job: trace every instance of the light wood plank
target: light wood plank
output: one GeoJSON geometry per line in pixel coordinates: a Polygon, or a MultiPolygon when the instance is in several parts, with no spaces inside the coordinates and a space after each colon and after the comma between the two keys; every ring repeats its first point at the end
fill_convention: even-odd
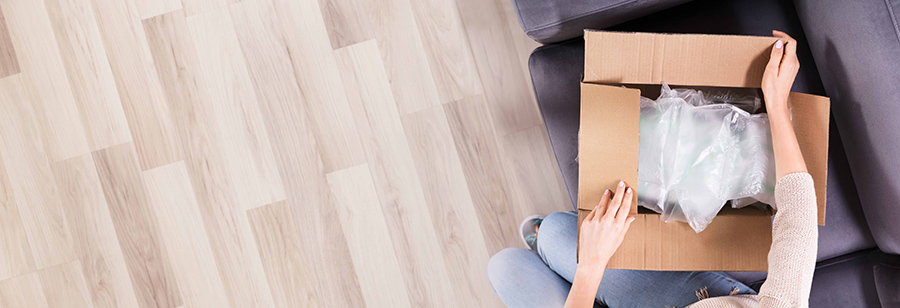
{"type": "Polygon", "coordinates": [[[233,23],[227,8],[222,8],[187,17],[187,23],[197,50],[203,77],[214,108],[208,111],[217,119],[219,138],[224,141],[223,157],[227,162],[227,171],[234,184],[234,188],[239,189],[236,200],[241,208],[248,209],[286,199],[281,181],[276,169],[273,155],[265,127],[262,121],[256,95],[252,85],[242,51],[236,36],[233,23]]]}
{"type": "Polygon", "coordinates": [[[371,16],[371,26],[375,35],[397,108],[401,114],[412,113],[439,104],[440,99],[421,38],[409,0],[360,0],[360,4],[353,8],[360,11],[362,16],[371,16]]]}
{"type": "Polygon", "coordinates": [[[535,126],[535,127],[505,136],[501,140],[506,176],[513,184],[513,201],[519,211],[517,215],[520,219],[533,214],[540,214],[544,215],[560,211],[568,211],[572,209],[564,188],[546,133],[543,126],[535,126]]]}
{"type": "Polygon", "coordinates": [[[472,0],[456,0],[465,27],[487,100],[497,133],[502,136],[533,127],[541,123],[537,107],[530,93],[532,89],[528,87],[527,76],[518,61],[516,45],[509,30],[507,19],[513,17],[504,15],[498,1],[472,0]]]}
{"type": "Polygon", "coordinates": [[[290,206],[285,201],[251,210],[248,213],[261,253],[268,280],[271,286],[277,307],[318,307],[323,306],[316,293],[309,267],[319,265],[309,264],[303,259],[305,254],[301,239],[304,235],[299,233],[294,223],[290,206]]]}
{"type": "Polygon", "coordinates": [[[44,295],[45,293],[36,272],[16,277],[8,280],[0,281],[0,307],[9,308],[48,308],[48,304],[44,295]]]}
{"type": "Polygon", "coordinates": [[[220,137],[214,106],[208,94],[194,43],[190,35],[185,17],[182,12],[176,11],[143,21],[159,75],[168,100],[176,116],[177,125],[185,151],[186,164],[210,241],[228,297],[232,307],[270,307],[274,305],[266,278],[246,215],[239,205],[236,194],[247,188],[235,186],[228,171],[228,160],[224,159],[226,145],[220,137]]]}
{"type": "Polygon", "coordinates": [[[34,89],[24,83],[23,75],[15,75],[0,80],[0,140],[0,154],[3,158],[13,195],[27,235],[36,269],[40,269],[73,260],[75,256],[63,211],[63,207],[50,169],[49,158],[44,149],[42,136],[39,132],[36,112],[33,108],[35,100],[34,89]]]}
{"type": "Polygon", "coordinates": [[[409,298],[401,272],[399,262],[391,246],[384,244],[392,241],[379,203],[379,199],[368,166],[364,164],[328,174],[328,183],[336,199],[341,225],[348,240],[355,267],[358,269],[362,291],[368,307],[410,307],[409,298]]]}
{"type": "Polygon", "coordinates": [[[191,307],[230,307],[212,250],[186,167],[182,161],[143,172],[143,177],[152,209],[158,220],[162,240],[166,242],[168,254],[186,306],[191,307]]]}
{"type": "Polygon", "coordinates": [[[465,30],[463,26],[454,0],[421,0],[419,1],[410,1],[418,28],[420,32],[436,86],[442,103],[446,103],[482,93],[481,81],[476,68],[465,30]]]}
{"type": "Polygon", "coordinates": [[[54,176],[62,198],[67,201],[65,212],[76,255],[81,263],[81,268],[93,305],[98,308],[138,307],[138,303],[103,190],[92,155],[87,154],[56,163],[52,166],[54,176]]]}
{"type": "Polygon", "coordinates": [[[89,144],[91,151],[131,141],[131,136],[113,76],[91,5],[90,0],[45,0],[47,9],[59,46],[60,53],[68,76],[89,144]]]}
{"type": "Polygon", "coordinates": [[[172,115],[162,91],[136,7],[132,0],[93,0],[94,14],[102,38],[132,136],[142,170],[146,170],[178,161],[183,159],[179,138],[175,132],[172,115]]]}
{"type": "MultiPolygon", "coordinates": [[[[303,96],[303,106],[311,124],[321,158],[327,171],[337,170],[356,165],[364,161],[357,131],[332,51],[328,46],[329,41],[326,29],[316,1],[273,0],[275,14],[283,32],[274,25],[270,26],[268,31],[260,34],[269,39],[268,46],[286,45],[296,78],[303,96]]],[[[270,11],[257,9],[259,15],[254,18],[275,19],[270,11]]],[[[276,59],[284,61],[284,55],[278,55],[276,59]]],[[[255,59],[250,62],[259,63],[262,59],[255,59]]],[[[257,0],[251,2],[268,2],[263,0],[257,0]]],[[[262,4],[255,4],[257,8],[262,4]]]]}
{"type": "Polygon", "coordinates": [[[170,269],[167,269],[169,261],[160,238],[158,225],[155,217],[150,208],[134,150],[131,144],[124,144],[98,151],[93,154],[94,161],[122,250],[140,307],[170,307],[180,305],[181,301],[178,286],[170,269]]]}
{"type": "Polygon", "coordinates": [[[204,12],[220,8],[227,4],[225,0],[182,0],[182,2],[185,16],[190,16],[204,12]]]}
{"type": "Polygon", "coordinates": [[[327,28],[332,48],[337,49],[375,38],[368,16],[355,9],[360,0],[319,0],[319,6],[327,28]]]}
{"type": "Polygon", "coordinates": [[[26,233],[13,192],[12,187],[8,179],[7,172],[3,160],[2,155],[0,155],[0,281],[13,277],[25,274],[35,270],[34,261],[26,233]]]}
{"type": "Polygon", "coordinates": [[[489,257],[477,215],[455,147],[449,125],[442,107],[437,106],[419,112],[402,116],[402,122],[431,215],[435,230],[440,240],[440,247],[448,267],[452,285],[457,295],[457,301],[460,306],[472,307],[503,306],[493,291],[483,269],[487,268],[489,257]]]}
{"type": "Polygon", "coordinates": [[[178,0],[135,0],[138,12],[141,19],[145,19],[182,9],[182,1],[178,0]]]}
{"type": "Polygon", "coordinates": [[[34,96],[31,100],[36,116],[50,162],[57,161],[89,152],[88,144],[80,117],[74,116],[79,113],[69,82],[66,78],[65,70],[54,33],[43,1],[23,0],[10,0],[0,3],[5,17],[23,76],[22,82],[35,88],[34,96]]]}
{"type": "Polygon", "coordinates": [[[388,75],[380,58],[378,48],[374,39],[335,51],[352,105],[354,116],[360,124],[360,132],[367,155],[367,159],[391,236],[393,246],[401,266],[413,306],[456,306],[447,269],[438,246],[440,242],[435,232],[425,200],[409,148],[406,142],[397,106],[394,102],[388,82],[388,75]]]}
{"type": "MultiPolygon", "coordinates": [[[[525,75],[525,79],[528,89],[533,89],[532,80],[529,75],[530,71],[528,64],[531,52],[541,45],[541,44],[528,37],[522,29],[518,20],[513,1],[503,0],[492,0],[499,2],[510,32],[510,36],[515,46],[515,54],[522,71],[525,75]]],[[[527,91],[535,102],[534,90],[527,91]]]]}
{"type": "Polygon", "coordinates": [[[45,297],[50,308],[89,308],[94,307],[89,296],[86,284],[79,261],[75,260],[42,270],[38,274],[43,290],[47,290],[45,297]]]}
{"type": "Polygon", "coordinates": [[[485,240],[490,255],[494,254],[507,247],[514,247],[520,244],[518,232],[518,219],[514,204],[512,203],[510,181],[504,174],[503,162],[498,141],[495,137],[488,109],[483,96],[477,96],[444,105],[444,109],[462,166],[466,180],[485,240]]]}
{"type": "Polygon", "coordinates": [[[0,78],[19,73],[20,69],[15,51],[3,13],[2,7],[0,7],[0,78]]]}

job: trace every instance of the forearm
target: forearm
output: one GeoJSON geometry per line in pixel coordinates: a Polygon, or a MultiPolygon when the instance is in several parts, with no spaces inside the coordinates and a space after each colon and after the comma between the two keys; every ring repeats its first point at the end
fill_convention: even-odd
{"type": "Polygon", "coordinates": [[[579,267],[576,271],[572,286],[570,290],[565,304],[565,308],[572,308],[593,307],[596,295],[604,270],[605,266],[596,270],[589,270],[585,268],[579,267]]]}
{"type": "Polygon", "coordinates": [[[777,105],[785,106],[780,110],[769,110],[768,113],[773,143],[773,147],[775,160],[776,179],[780,179],[787,174],[798,172],[808,172],[791,122],[790,116],[786,103],[777,105]]]}

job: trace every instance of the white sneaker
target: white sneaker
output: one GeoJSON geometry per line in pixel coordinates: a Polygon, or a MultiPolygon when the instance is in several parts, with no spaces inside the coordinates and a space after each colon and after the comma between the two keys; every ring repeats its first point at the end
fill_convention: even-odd
{"type": "Polygon", "coordinates": [[[520,227],[520,237],[527,248],[534,250],[536,250],[537,236],[535,230],[535,226],[539,226],[542,222],[545,217],[544,215],[532,215],[527,217],[521,222],[520,227]]]}

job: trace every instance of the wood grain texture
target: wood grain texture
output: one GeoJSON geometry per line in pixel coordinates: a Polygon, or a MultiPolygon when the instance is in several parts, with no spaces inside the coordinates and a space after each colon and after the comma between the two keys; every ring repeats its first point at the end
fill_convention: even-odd
{"type": "Polygon", "coordinates": [[[42,287],[45,292],[45,298],[49,307],[54,308],[90,308],[94,307],[91,301],[79,261],[75,260],[45,269],[39,272],[38,275],[42,287]]]}
{"type": "Polygon", "coordinates": [[[26,85],[21,75],[15,75],[0,80],[0,137],[3,141],[0,145],[0,152],[6,168],[12,194],[17,205],[32,253],[35,269],[41,269],[73,260],[75,256],[63,211],[64,206],[59,197],[50,167],[48,154],[44,151],[43,140],[38,128],[39,124],[34,106],[34,90],[26,85]]]}
{"type": "Polygon", "coordinates": [[[3,160],[2,155],[0,155],[0,280],[3,280],[28,273],[35,270],[34,261],[26,233],[6,170],[3,160]]]}
{"type": "Polygon", "coordinates": [[[383,245],[391,240],[368,165],[364,164],[329,174],[328,179],[329,186],[336,199],[341,225],[348,240],[355,267],[359,269],[361,288],[368,307],[410,307],[410,300],[401,273],[399,262],[396,255],[389,245],[383,245]]]}
{"type": "Polygon", "coordinates": [[[397,254],[413,306],[444,306],[454,302],[450,280],[440,249],[433,244],[439,241],[427,207],[422,206],[425,200],[409,148],[406,142],[397,106],[394,102],[388,82],[388,76],[379,57],[378,47],[373,39],[362,43],[339,49],[336,53],[344,81],[352,104],[354,116],[360,124],[359,129],[373,178],[377,188],[380,202],[391,234],[392,243],[397,254]]]}
{"type": "Polygon", "coordinates": [[[169,261],[159,234],[156,218],[150,208],[133,145],[129,143],[94,152],[93,157],[123,254],[140,307],[172,307],[182,304],[177,284],[171,271],[167,269],[169,261]]]}
{"type": "Polygon", "coordinates": [[[465,179],[459,157],[456,152],[452,134],[442,107],[438,106],[403,116],[403,125],[416,167],[435,230],[441,242],[440,246],[447,266],[456,270],[448,271],[455,291],[458,305],[470,307],[502,306],[498,296],[487,290],[493,290],[483,271],[487,266],[489,257],[479,223],[479,218],[475,210],[465,179]]]}
{"type": "MultiPolygon", "coordinates": [[[[270,39],[269,45],[283,39],[286,46],[291,63],[303,97],[303,104],[313,130],[322,160],[327,171],[337,170],[356,165],[364,161],[357,131],[332,51],[328,46],[328,35],[316,1],[273,0],[274,10],[283,32],[279,33],[275,24],[270,27],[268,33],[259,33],[270,39]]],[[[275,19],[270,12],[268,16],[257,15],[256,18],[275,19]]],[[[262,4],[247,3],[262,9],[262,4]]],[[[263,14],[268,10],[256,9],[263,14]]],[[[258,63],[262,59],[254,59],[258,63]]]]}
{"type": "Polygon", "coordinates": [[[226,141],[220,131],[213,103],[207,90],[193,40],[183,12],[178,11],[143,20],[159,76],[171,108],[175,112],[177,125],[185,151],[186,165],[205,224],[210,241],[229,300],[233,307],[274,306],[268,285],[245,212],[239,206],[237,194],[246,188],[236,187],[228,171],[229,163],[225,158],[226,141]]]}
{"type": "Polygon", "coordinates": [[[504,16],[499,2],[505,0],[456,0],[460,12],[483,85],[484,91],[497,133],[502,136],[542,124],[527,81],[527,71],[523,71],[516,55],[516,48],[506,20],[515,16],[504,16]]]}
{"type": "Polygon", "coordinates": [[[290,207],[287,202],[280,202],[248,211],[248,215],[258,244],[262,253],[264,266],[269,283],[272,287],[273,295],[277,307],[316,307],[329,306],[322,303],[318,297],[310,268],[304,257],[305,254],[301,239],[304,235],[300,234],[294,223],[290,207]]]}
{"type": "Polygon", "coordinates": [[[93,0],[94,14],[106,51],[122,104],[129,126],[142,170],[147,170],[183,159],[183,153],[173,122],[172,115],[161,88],[137,10],[132,0],[93,0]]]}
{"type": "Polygon", "coordinates": [[[372,29],[367,15],[354,8],[360,3],[360,0],[319,0],[319,6],[327,28],[332,48],[337,49],[375,38],[372,29]]]}
{"type": "Polygon", "coordinates": [[[184,162],[175,163],[146,171],[142,174],[150,202],[149,203],[158,221],[161,239],[168,245],[166,250],[186,306],[191,307],[230,307],[219,273],[197,201],[184,162]]]}
{"type": "Polygon", "coordinates": [[[481,82],[455,1],[451,0],[422,0],[420,1],[410,1],[413,11],[428,58],[434,80],[442,103],[446,103],[482,93],[481,82]]]}
{"type": "Polygon", "coordinates": [[[46,6],[59,45],[59,49],[79,112],[81,121],[85,127],[85,133],[91,150],[96,150],[131,141],[131,136],[113,76],[91,5],[90,0],[45,0],[46,6]]]}
{"type": "Polygon", "coordinates": [[[36,113],[36,117],[49,160],[53,162],[83,154],[89,151],[88,144],[81,119],[78,115],[78,109],[69,82],[66,78],[65,70],[54,33],[43,1],[21,0],[11,0],[0,3],[5,17],[23,76],[22,83],[36,90],[30,100],[36,113]]]}
{"type": "Polygon", "coordinates": [[[55,163],[51,168],[62,198],[67,201],[65,212],[76,255],[81,265],[81,269],[94,307],[99,308],[130,307],[139,307],[122,250],[116,235],[116,230],[91,153],[55,163]]]}
{"type": "Polygon", "coordinates": [[[2,7],[0,7],[0,78],[19,73],[20,69],[15,51],[3,13],[2,7]]]}
{"type": "Polygon", "coordinates": [[[248,209],[286,199],[283,187],[275,166],[273,154],[259,109],[258,100],[248,73],[246,63],[227,8],[222,8],[187,17],[187,23],[195,46],[206,87],[212,101],[211,108],[207,110],[217,121],[219,138],[225,141],[222,154],[226,162],[230,180],[234,183],[233,188],[237,189],[236,198],[239,208],[248,209]]]}
{"type": "Polygon", "coordinates": [[[379,16],[370,20],[371,24],[379,49],[398,110],[402,114],[412,113],[439,104],[440,99],[422,42],[420,32],[416,24],[410,2],[403,0],[360,0],[360,4],[353,8],[361,11],[364,16],[379,16]]]}
{"type": "Polygon", "coordinates": [[[5,280],[0,282],[0,307],[19,308],[48,308],[48,304],[45,297],[45,293],[38,277],[38,272],[28,274],[5,280]]]}
{"type": "Polygon", "coordinates": [[[495,136],[488,109],[483,96],[477,96],[444,105],[444,109],[466,180],[489,254],[494,254],[505,248],[520,245],[518,230],[519,217],[512,202],[510,180],[504,174],[503,158],[499,144],[495,136]]]}
{"type": "Polygon", "coordinates": [[[134,0],[136,4],[137,10],[141,20],[145,19],[182,9],[182,1],[178,0],[134,0]]]}
{"type": "Polygon", "coordinates": [[[506,136],[501,139],[505,170],[507,178],[511,180],[513,201],[519,211],[518,217],[524,217],[536,213],[549,213],[571,210],[570,203],[565,193],[561,178],[555,163],[555,159],[549,145],[549,141],[542,125],[506,136]]]}
{"type": "Polygon", "coordinates": [[[220,8],[226,5],[226,0],[182,0],[183,9],[186,16],[190,16],[204,12],[220,8]]]}

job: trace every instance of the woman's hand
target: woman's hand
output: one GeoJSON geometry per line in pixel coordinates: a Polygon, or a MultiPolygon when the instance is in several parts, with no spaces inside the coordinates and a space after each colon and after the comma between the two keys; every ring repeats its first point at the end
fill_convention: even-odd
{"type": "Polygon", "coordinates": [[[779,113],[787,114],[788,110],[787,105],[787,100],[793,83],[799,69],[799,62],[796,53],[797,42],[784,32],[773,30],[773,35],[780,38],[775,44],[772,49],[770,58],[762,78],[762,89],[764,96],[768,114],[779,113]]]}
{"type": "Polygon", "coordinates": [[[623,240],[628,228],[635,218],[628,216],[631,207],[633,190],[620,181],[615,194],[611,195],[609,189],[605,192],[600,202],[583,221],[580,232],[580,247],[578,269],[584,268],[591,271],[602,271],[623,240]]]}

